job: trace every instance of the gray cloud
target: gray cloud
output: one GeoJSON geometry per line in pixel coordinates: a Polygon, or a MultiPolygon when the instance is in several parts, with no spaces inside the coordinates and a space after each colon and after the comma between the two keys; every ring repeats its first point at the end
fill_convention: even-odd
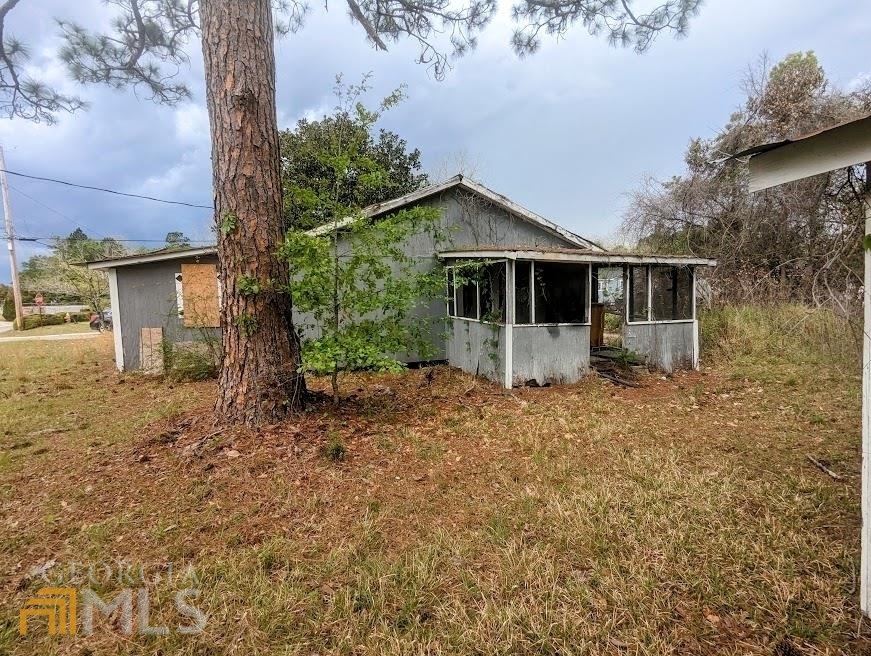
{"type": "MultiPolygon", "coordinates": [[[[413,44],[396,44],[389,53],[374,52],[343,12],[316,9],[304,31],[277,43],[279,121],[289,127],[303,115],[318,116],[332,107],[333,76],[342,71],[351,82],[369,70],[374,73],[373,101],[405,82],[411,98],[386,116],[383,123],[423,151],[425,165],[433,168],[460,150],[480,163],[484,183],[575,231],[597,238],[618,227],[626,195],[646,173],[664,177],[681,172],[681,157],[689,138],[714,134],[741,99],[740,80],[744,70],[765,50],[775,60],[792,51],[815,49],[832,80],[845,86],[869,71],[871,6],[840,0],[825,3],[785,0],[710,0],[693,23],[688,38],[676,41],[663,36],[645,56],[611,48],[579,29],[560,42],[547,42],[536,56],[520,61],[509,49],[510,21],[501,13],[480,40],[478,49],[456,63],[444,82],[435,81],[425,67],[416,64],[413,44]]],[[[57,48],[51,17],[73,12],[85,25],[108,20],[103,4],[52,2],[24,3],[13,13],[12,30],[38,53],[37,65],[91,102],[91,109],[52,126],[37,126],[18,121],[0,121],[0,134],[10,169],[126,191],[207,204],[211,197],[208,127],[202,90],[202,66],[198,43],[191,46],[191,70],[181,73],[193,85],[194,99],[175,108],[160,107],[133,94],[98,88],[75,89],[49,55],[57,48]]],[[[19,234],[42,237],[71,232],[78,223],[90,233],[132,239],[161,239],[169,230],[181,230],[196,239],[209,239],[210,212],[138,201],[13,178],[13,207],[19,234]]],[[[9,278],[5,257],[0,266],[0,280],[9,278]]],[[[22,260],[37,250],[21,245],[22,260]]]]}

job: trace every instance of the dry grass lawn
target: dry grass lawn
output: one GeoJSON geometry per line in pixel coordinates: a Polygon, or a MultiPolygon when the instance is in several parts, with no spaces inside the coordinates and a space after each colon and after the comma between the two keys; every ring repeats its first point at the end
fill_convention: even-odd
{"type": "MultiPolygon", "coordinates": [[[[2,498],[0,654],[118,654],[833,654],[871,653],[871,632],[858,613],[859,384],[855,376],[810,364],[742,361],[668,378],[645,376],[642,389],[625,389],[591,378],[575,386],[503,391],[449,368],[437,368],[430,383],[422,371],[345,379],[345,392],[354,396],[342,409],[314,407],[297,422],[260,431],[216,430],[207,414],[215,383],[172,383],[113,372],[110,336],[88,341],[0,345],[0,494],[2,498]],[[208,625],[199,635],[124,636],[116,622],[99,624],[92,636],[47,636],[38,621],[27,638],[18,635],[18,610],[45,582],[27,572],[46,562],[91,564],[121,559],[134,564],[156,562],[194,565],[203,595],[192,603],[208,612],[208,625]],[[836,482],[809,463],[807,453],[846,478],[836,482]]],[[[183,624],[172,606],[173,586],[152,589],[152,623],[183,624]]],[[[97,590],[106,600],[120,588],[110,582],[97,590]]]]}

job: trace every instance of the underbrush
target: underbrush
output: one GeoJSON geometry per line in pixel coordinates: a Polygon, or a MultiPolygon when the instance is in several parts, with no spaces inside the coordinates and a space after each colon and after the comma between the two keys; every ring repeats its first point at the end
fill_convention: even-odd
{"type": "Polygon", "coordinates": [[[217,350],[221,345],[206,341],[173,343],[167,340],[163,344],[164,370],[168,379],[175,382],[191,382],[202,381],[218,377],[218,355],[217,350]]]}
{"type": "Polygon", "coordinates": [[[811,307],[799,304],[779,304],[762,306],[745,305],[724,307],[700,312],[700,340],[703,357],[709,362],[760,363],[824,364],[845,373],[858,373],[861,362],[861,321],[841,316],[827,309],[811,307]]]}

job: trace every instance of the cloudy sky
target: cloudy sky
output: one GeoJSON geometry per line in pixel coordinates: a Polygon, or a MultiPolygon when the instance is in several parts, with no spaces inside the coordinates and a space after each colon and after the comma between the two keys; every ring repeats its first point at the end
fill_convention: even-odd
{"type": "MultiPolygon", "coordinates": [[[[352,82],[368,71],[373,73],[373,102],[404,82],[410,99],[384,117],[383,124],[422,150],[425,168],[444,173],[459,159],[473,162],[478,180],[533,210],[583,235],[599,238],[615,234],[629,194],[647,174],[664,178],[682,171],[682,155],[689,138],[714,135],[741,101],[741,79],[749,67],[765,52],[775,62],[792,51],[815,50],[833,83],[847,87],[871,73],[871,5],[850,0],[708,0],[684,40],[662,36],[645,56],[615,48],[577,28],[564,40],[546,42],[538,54],[521,61],[510,50],[511,23],[504,10],[488,28],[475,51],[456,62],[444,81],[436,81],[425,67],[414,63],[416,51],[411,44],[399,44],[386,53],[373,51],[336,2],[328,13],[318,1],[304,31],[280,41],[277,47],[279,124],[289,128],[302,116],[317,117],[331,110],[334,75],[341,72],[352,82]]],[[[194,100],[169,109],[126,92],[70,85],[53,57],[58,46],[52,17],[72,17],[88,25],[106,24],[108,9],[99,1],[25,0],[8,17],[7,29],[27,43],[43,78],[88,99],[90,109],[49,126],[5,120],[0,123],[8,170],[199,204],[210,204],[209,140],[198,45],[193,46],[189,76],[194,100]]],[[[157,248],[169,230],[180,230],[195,240],[209,240],[210,212],[111,196],[11,176],[11,198],[18,235],[36,237],[66,235],[80,225],[90,235],[140,240],[157,248]]],[[[18,256],[23,261],[40,248],[21,243],[18,256]]],[[[0,282],[10,277],[5,257],[0,265],[0,282]]]]}

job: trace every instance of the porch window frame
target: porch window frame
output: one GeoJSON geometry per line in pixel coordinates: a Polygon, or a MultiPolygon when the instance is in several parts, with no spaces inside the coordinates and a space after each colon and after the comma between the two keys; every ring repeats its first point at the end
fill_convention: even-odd
{"type": "Polygon", "coordinates": [[[565,264],[567,263],[559,260],[528,260],[518,259],[514,261],[518,264],[528,262],[530,265],[530,317],[531,321],[528,323],[516,323],[512,325],[523,327],[533,327],[535,326],[546,327],[579,326],[591,326],[591,279],[592,263],[572,262],[568,263],[578,266],[581,269],[586,269],[587,274],[587,278],[585,286],[585,292],[584,311],[585,321],[581,322],[535,322],[535,315],[536,306],[535,301],[535,267],[536,263],[548,263],[565,264]]]}
{"type": "MultiPolygon", "coordinates": [[[[506,298],[506,321],[486,321],[481,318],[481,304],[480,281],[474,280],[476,291],[476,318],[460,316],[457,313],[458,308],[457,297],[457,286],[456,271],[454,271],[453,278],[453,293],[455,314],[451,315],[449,312],[449,305],[446,308],[448,319],[468,321],[485,324],[502,326],[509,325],[508,318],[507,295],[506,298]]],[[[500,258],[486,261],[485,264],[490,264],[503,263],[506,268],[506,282],[505,291],[507,294],[508,288],[508,258],[500,258]]],[[[477,261],[473,262],[468,261],[465,263],[456,263],[449,265],[445,265],[445,270],[462,268],[468,266],[479,263],[477,261]]],[[[447,272],[446,274],[446,284],[447,282],[447,272]]]]}
{"type": "Polygon", "coordinates": [[[696,266],[688,266],[691,274],[691,317],[686,319],[661,319],[653,320],[652,315],[652,267],[668,267],[672,269],[677,269],[679,265],[657,264],[624,264],[625,321],[626,325],[676,324],[685,323],[692,323],[696,321],[696,266]],[[631,299],[631,268],[645,267],[647,288],[646,300],[647,318],[643,320],[632,320],[630,311],[631,299]]]}

